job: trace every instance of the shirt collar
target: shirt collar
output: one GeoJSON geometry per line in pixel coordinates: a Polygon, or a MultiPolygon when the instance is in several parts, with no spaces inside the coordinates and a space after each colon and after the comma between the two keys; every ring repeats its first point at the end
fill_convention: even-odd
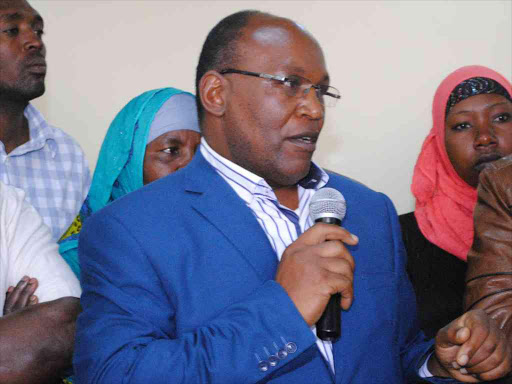
{"type": "Polygon", "coordinates": [[[321,188],[327,184],[329,177],[327,173],[313,162],[311,162],[311,166],[309,171],[307,175],[303,179],[298,182],[300,186],[306,189],[312,189],[317,190],[321,188]]]}
{"type": "MultiPolygon", "coordinates": [[[[212,149],[207,143],[203,136],[201,139],[200,151],[204,158],[220,173],[225,177],[235,182],[252,194],[259,194],[275,196],[273,190],[263,178],[258,176],[223,157],[212,149]]],[[[328,181],[329,177],[327,173],[313,162],[308,173],[298,184],[305,189],[312,189],[317,190],[326,185],[328,181]]]]}
{"type": "Polygon", "coordinates": [[[30,102],[24,110],[24,115],[27,119],[29,127],[30,140],[26,143],[13,151],[13,154],[20,155],[43,148],[47,142],[53,158],[56,155],[57,147],[55,140],[55,136],[53,131],[42,115],[30,102]]]}

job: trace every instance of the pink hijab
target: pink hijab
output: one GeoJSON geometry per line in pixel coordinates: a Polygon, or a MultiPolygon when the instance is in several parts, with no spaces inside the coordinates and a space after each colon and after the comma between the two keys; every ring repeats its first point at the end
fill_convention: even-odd
{"type": "Polygon", "coordinates": [[[512,95],[511,83],[498,73],[488,68],[481,66],[465,66],[453,72],[445,78],[438,88],[434,97],[432,112],[433,120],[433,127],[424,142],[415,167],[411,189],[413,194],[416,198],[415,216],[422,234],[432,243],[461,259],[465,261],[473,240],[473,211],[476,204],[477,194],[476,189],[470,186],[458,176],[448,157],[445,146],[445,115],[446,105],[450,94],[457,85],[463,81],[475,77],[487,77],[498,82],[512,95]]]}

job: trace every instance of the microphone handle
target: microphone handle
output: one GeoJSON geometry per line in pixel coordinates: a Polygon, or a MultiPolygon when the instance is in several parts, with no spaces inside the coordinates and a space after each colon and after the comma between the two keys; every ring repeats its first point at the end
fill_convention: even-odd
{"type": "MultiPolygon", "coordinates": [[[[322,315],[316,324],[316,331],[317,335],[321,340],[328,341],[334,341],[340,337],[341,333],[341,306],[340,308],[341,293],[332,295],[322,315]]],[[[316,220],[315,222],[320,222],[337,225],[341,226],[341,220],[330,217],[324,217],[316,220]]]]}
{"type": "Polygon", "coordinates": [[[316,324],[316,329],[317,335],[321,340],[328,341],[334,341],[340,337],[341,333],[341,310],[340,306],[341,294],[337,292],[337,294],[332,295],[322,315],[316,324]]]}

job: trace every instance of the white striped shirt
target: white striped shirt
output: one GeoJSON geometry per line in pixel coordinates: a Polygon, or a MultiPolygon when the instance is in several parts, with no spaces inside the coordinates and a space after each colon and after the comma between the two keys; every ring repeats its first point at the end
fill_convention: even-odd
{"type": "MultiPolygon", "coordinates": [[[[273,190],[264,179],[224,158],[210,148],[202,137],[200,149],[202,155],[247,205],[253,213],[266,235],[279,260],[287,247],[297,239],[299,235],[311,227],[313,223],[309,216],[309,204],[313,194],[327,183],[329,176],[319,167],[312,163],[311,170],[307,177],[298,184],[299,207],[293,211],[280,204],[273,190]]],[[[332,342],[324,341],[317,338],[317,344],[320,351],[331,367],[334,373],[334,365],[332,349],[332,342]]],[[[311,330],[316,334],[314,325],[311,330]]]]}

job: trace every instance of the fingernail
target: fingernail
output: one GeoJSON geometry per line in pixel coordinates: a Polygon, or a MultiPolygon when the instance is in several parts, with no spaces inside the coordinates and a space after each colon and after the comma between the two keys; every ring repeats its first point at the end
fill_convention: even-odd
{"type": "Polygon", "coordinates": [[[459,364],[462,366],[466,365],[468,363],[469,359],[467,355],[463,355],[458,358],[460,359],[457,359],[459,364]]]}
{"type": "Polygon", "coordinates": [[[27,276],[23,276],[21,280],[25,282],[29,280],[29,277],[27,276]]]}
{"type": "Polygon", "coordinates": [[[352,234],[351,233],[351,237],[354,238],[352,239],[358,242],[359,240],[359,239],[356,235],[352,234]]]}
{"type": "Polygon", "coordinates": [[[459,369],[460,367],[458,363],[454,361],[452,363],[452,367],[455,369],[459,369]]]}
{"type": "Polygon", "coordinates": [[[468,372],[465,368],[462,368],[458,371],[461,373],[466,375],[468,372]]]}

